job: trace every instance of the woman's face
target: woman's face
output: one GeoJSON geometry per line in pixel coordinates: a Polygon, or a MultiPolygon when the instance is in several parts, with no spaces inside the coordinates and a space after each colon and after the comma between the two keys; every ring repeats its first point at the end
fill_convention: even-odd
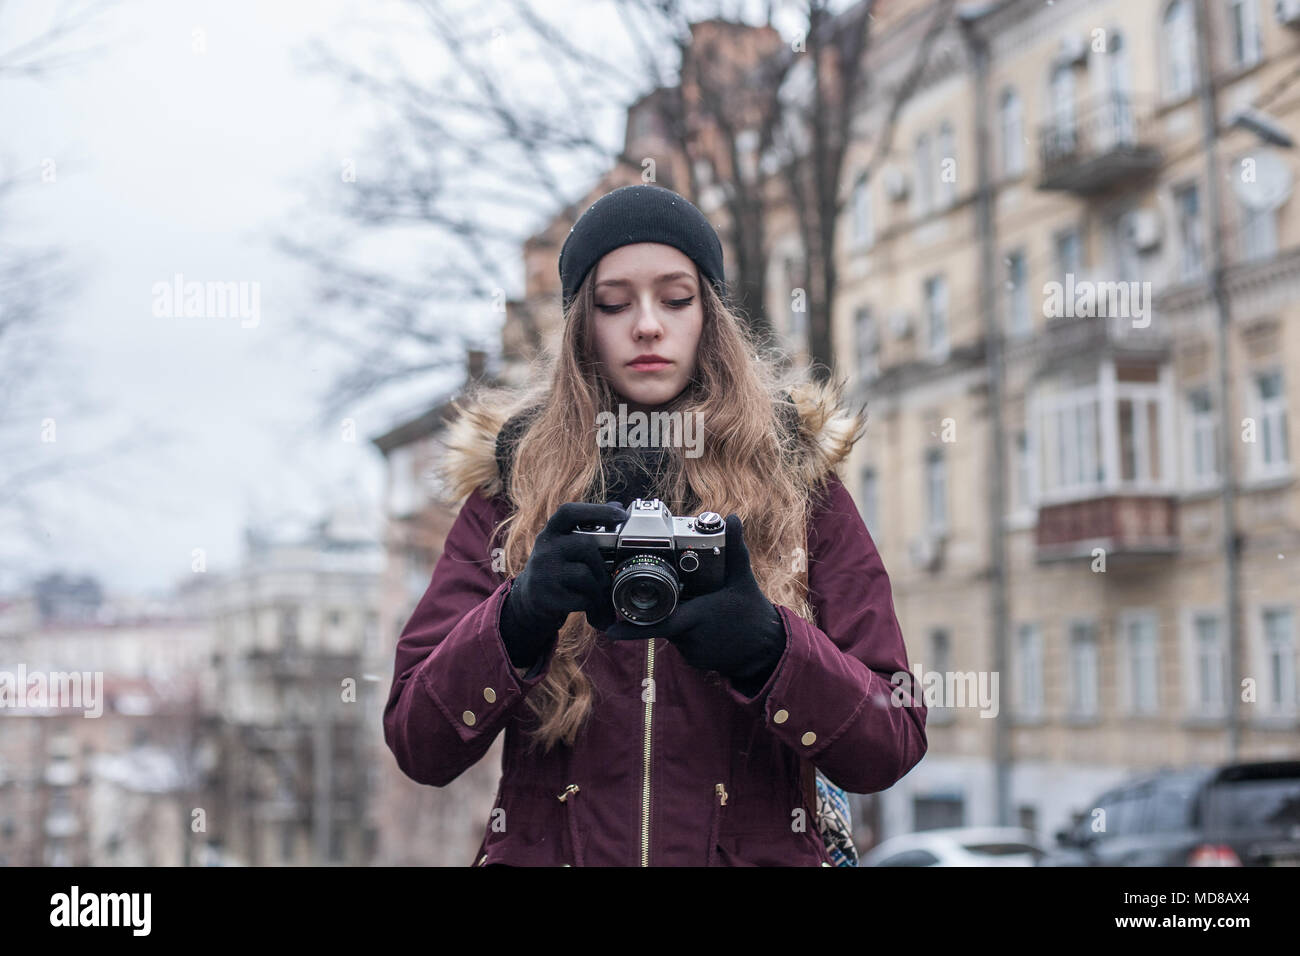
{"type": "Polygon", "coordinates": [[[697,267],[689,257],[674,247],[659,243],[644,242],[622,246],[605,255],[595,266],[595,310],[592,320],[594,346],[604,374],[632,411],[645,411],[670,401],[684,389],[694,374],[703,318],[697,267]],[[662,362],[637,361],[646,355],[657,356],[662,362]]]}

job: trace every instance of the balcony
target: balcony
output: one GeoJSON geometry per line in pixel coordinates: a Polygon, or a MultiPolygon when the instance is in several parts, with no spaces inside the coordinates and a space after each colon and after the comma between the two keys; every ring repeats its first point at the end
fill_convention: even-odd
{"type": "Polygon", "coordinates": [[[1090,369],[1086,360],[1043,379],[1027,394],[1028,456],[1026,460],[1037,505],[1036,556],[1039,562],[1087,558],[1096,547],[1104,550],[1108,559],[1168,556],[1178,552],[1175,396],[1172,364],[1149,357],[1103,357],[1090,369]]]}
{"type": "Polygon", "coordinates": [[[1140,108],[1129,94],[1111,93],[1086,101],[1079,111],[1060,113],[1039,130],[1040,160],[1040,189],[1066,191],[1085,196],[1102,192],[1118,184],[1152,173],[1161,163],[1160,151],[1152,142],[1152,115],[1149,108],[1140,108]]]}
{"type": "Polygon", "coordinates": [[[1104,549],[1108,560],[1112,558],[1167,556],[1177,552],[1177,499],[1171,496],[1145,496],[1121,494],[1041,506],[1037,526],[1037,557],[1040,562],[1087,558],[1095,547],[1104,549]]]}

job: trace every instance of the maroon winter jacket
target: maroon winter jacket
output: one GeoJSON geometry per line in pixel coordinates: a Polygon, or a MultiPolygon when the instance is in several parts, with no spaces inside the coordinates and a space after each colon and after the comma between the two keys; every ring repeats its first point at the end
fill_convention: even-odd
{"type": "MultiPolygon", "coordinates": [[[[504,729],[503,777],[475,865],[832,865],[816,827],[815,767],[847,792],[870,793],[888,788],[915,766],[926,751],[925,707],[902,692],[891,676],[910,669],[886,570],[850,494],[831,470],[810,521],[807,545],[809,590],[818,626],[777,605],[787,634],[787,648],[767,684],[748,698],[723,678],[688,665],[669,641],[610,641],[600,634],[583,668],[595,684],[596,705],[574,745],[530,752],[524,729],[536,721],[524,698],[546,676],[553,648],[529,677],[511,664],[499,632],[499,614],[513,580],[492,569],[490,531],[512,505],[490,480],[469,494],[449,533],[429,586],[398,641],[394,679],[384,715],[385,738],[403,772],[420,783],[444,786],[481,758],[504,729]]],[[[844,456],[843,415],[825,407],[826,391],[799,394],[800,412],[811,431],[816,462],[831,468],[844,456]]],[[[482,477],[496,472],[485,456],[496,435],[480,428],[462,474],[482,477]]]]}

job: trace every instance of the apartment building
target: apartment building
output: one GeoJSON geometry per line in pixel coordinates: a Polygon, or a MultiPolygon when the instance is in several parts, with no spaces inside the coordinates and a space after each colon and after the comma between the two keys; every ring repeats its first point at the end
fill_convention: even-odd
{"type": "Polygon", "coordinates": [[[376,739],[378,722],[371,719],[387,690],[387,675],[369,670],[379,653],[378,600],[384,554],[367,515],[360,509],[340,507],[301,533],[246,534],[248,553],[238,569],[227,575],[212,575],[189,599],[211,628],[215,679],[213,714],[218,735],[202,793],[205,826],[201,843],[225,860],[240,865],[362,865],[373,860],[377,835],[368,824],[382,738],[376,739]]]}
{"type": "Polygon", "coordinates": [[[1138,768],[1297,754],[1297,614],[1300,610],[1300,487],[1295,480],[1300,356],[1300,216],[1291,197],[1300,88],[1292,74],[1300,43],[1300,10],[1288,2],[1164,0],[1016,0],[959,9],[938,34],[918,84],[897,115],[883,160],[871,165],[892,101],[937,4],[891,3],[867,54],[876,94],[864,104],[844,186],[834,327],[837,362],[851,377],[871,423],[851,463],[851,488],[888,567],[914,671],[998,676],[997,717],[971,693],[930,710],[928,756],[881,800],[883,836],[936,825],[1022,823],[1049,835],[1111,783],[1138,768]]]}
{"type": "Polygon", "coordinates": [[[210,677],[211,644],[208,627],[177,604],[102,596],[93,581],[65,584],[57,574],[36,583],[30,591],[0,602],[0,681],[6,685],[0,707],[0,866],[176,866],[199,862],[191,821],[193,808],[202,806],[200,782],[214,736],[206,714],[215,689],[210,677]]]}

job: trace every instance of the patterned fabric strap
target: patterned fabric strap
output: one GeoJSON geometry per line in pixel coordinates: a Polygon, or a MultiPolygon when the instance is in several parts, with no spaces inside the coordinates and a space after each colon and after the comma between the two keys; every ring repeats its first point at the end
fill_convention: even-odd
{"type": "Polygon", "coordinates": [[[817,802],[817,821],[819,830],[830,857],[836,866],[859,866],[858,853],[852,837],[851,811],[845,791],[832,783],[818,770],[816,774],[817,802]]]}

